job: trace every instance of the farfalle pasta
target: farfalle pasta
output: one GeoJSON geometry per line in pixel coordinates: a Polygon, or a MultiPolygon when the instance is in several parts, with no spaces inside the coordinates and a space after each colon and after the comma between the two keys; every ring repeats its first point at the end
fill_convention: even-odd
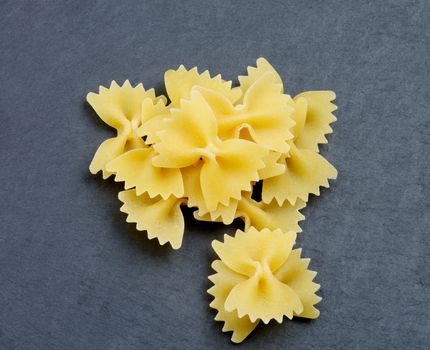
{"type": "Polygon", "coordinates": [[[185,221],[181,206],[193,208],[194,219],[227,224],[239,219],[243,222],[244,230],[237,230],[235,237],[225,236],[224,242],[214,241],[212,245],[221,260],[215,260],[212,265],[216,273],[209,278],[214,284],[208,291],[214,298],[210,306],[217,310],[216,320],[224,321],[223,331],[233,331],[232,342],[242,342],[260,322],[267,323],[273,319],[281,323],[285,315],[290,319],[294,316],[316,318],[320,314],[314,306],[321,300],[315,293],[320,286],[312,281],[316,274],[308,269],[309,259],[301,259],[301,250],[292,248],[304,216],[300,211],[306,206],[310,194],[320,195],[320,187],[329,187],[329,180],[337,178],[337,170],[319,153],[319,145],[327,142],[326,135],[332,132],[330,124],[335,121],[334,91],[307,91],[292,97],[285,92],[281,77],[266,59],[259,57],[255,67],[247,67],[247,74],[238,77],[238,87],[218,75],[212,77],[208,71],[201,73],[195,68],[188,69],[183,66],[166,71],[164,77],[167,96],[156,96],[154,89],[146,90],[141,83],[133,87],[127,79],[121,86],[114,81],[108,88],[100,86],[98,93],[88,93],[87,100],[101,119],[116,130],[116,136],[106,140],[99,146],[90,164],[90,173],[102,172],[104,180],[112,176],[115,181],[123,183],[125,189],[117,195],[122,204],[120,211],[127,215],[126,221],[135,224],[137,230],[146,232],[149,239],[157,239],[161,246],[167,243],[174,249],[179,249],[184,241],[185,221]]]}
{"type": "Polygon", "coordinates": [[[135,133],[141,123],[141,112],[142,102],[147,98],[154,102],[166,100],[164,96],[156,97],[154,89],[145,90],[142,83],[133,88],[128,80],[120,87],[114,80],[111,84],[109,88],[100,87],[98,94],[90,92],[87,96],[87,101],[93,108],[101,119],[108,125],[117,130],[117,136],[104,141],[99,147],[90,165],[90,169],[91,173],[95,174],[102,170],[104,179],[113,174],[105,169],[107,163],[128,150],[138,148],[145,147],[144,141],[135,133]]]}
{"type": "Polygon", "coordinates": [[[337,178],[337,170],[323,157],[318,152],[318,144],[328,142],[324,135],[332,131],[329,124],[336,120],[332,113],[336,108],[331,102],[335,97],[334,92],[323,91],[319,92],[308,92],[298,95],[295,99],[296,109],[292,116],[296,124],[292,130],[294,138],[290,143],[289,153],[281,155],[279,162],[285,165],[286,169],[282,174],[266,179],[263,183],[262,197],[264,202],[269,203],[275,199],[281,206],[286,199],[293,205],[297,199],[307,202],[310,194],[320,195],[319,187],[329,187],[328,180],[337,178]]]}
{"type": "Polygon", "coordinates": [[[316,293],[320,286],[313,281],[316,272],[308,270],[309,259],[301,259],[301,249],[292,249],[297,235],[292,231],[284,233],[279,229],[273,231],[266,229],[259,231],[252,227],[246,232],[238,230],[234,237],[224,235],[224,242],[213,241],[212,246],[220,259],[213,262],[212,267],[217,273],[208,278],[215,284],[207,291],[215,298],[209,306],[217,310],[216,320],[224,322],[223,332],[233,331],[232,341],[237,343],[242,341],[250,334],[260,321],[266,324],[272,319],[282,324],[284,316],[291,319],[295,316],[309,318],[317,318],[320,312],[314,307],[321,299],[316,293]]]}
{"type": "MultiPolygon", "coordinates": [[[[337,120],[332,113],[337,107],[331,102],[336,98],[333,91],[309,91],[298,95],[289,101],[293,111],[290,115],[294,122],[294,126],[290,130],[293,136],[289,141],[289,151],[279,153],[278,163],[285,165],[285,171],[277,175],[263,180],[262,199],[266,203],[276,200],[281,206],[287,199],[293,206],[297,199],[307,202],[310,194],[320,195],[319,187],[329,187],[328,180],[337,178],[337,171],[327,160],[318,153],[318,144],[328,143],[325,135],[332,132],[330,124],[337,120]]],[[[271,73],[283,92],[282,81],[279,75],[265,59],[259,58],[256,67],[249,67],[247,76],[239,77],[240,86],[244,95],[264,76],[271,73]]]]}
{"type": "Polygon", "coordinates": [[[204,200],[209,211],[217,210],[219,204],[229,205],[230,199],[239,199],[242,191],[251,191],[251,181],[258,181],[258,170],[264,167],[263,157],[267,152],[264,148],[253,142],[238,138],[234,138],[227,140],[221,140],[218,136],[218,128],[217,121],[213,112],[201,93],[197,90],[191,90],[190,100],[182,100],[180,108],[171,111],[171,117],[165,121],[162,129],[157,134],[159,140],[153,146],[157,154],[152,161],[155,166],[166,168],[180,169],[195,165],[199,162],[203,163],[200,169],[200,184],[204,200]],[[222,183],[218,179],[223,179],[222,183]]]}
{"type": "Polygon", "coordinates": [[[237,138],[242,138],[241,132],[246,131],[252,141],[263,146],[268,149],[280,152],[287,152],[289,148],[288,140],[292,139],[293,135],[291,134],[290,129],[295,124],[291,116],[293,109],[289,96],[282,93],[282,85],[275,82],[275,76],[272,72],[268,72],[256,80],[248,90],[244,92],[243,103],[235,106],[224,96],[220,93],[209,89],[196,87],[203,95],[208,102],[215,115],[217,120],[220,137],[224,139],[237,138]]]}

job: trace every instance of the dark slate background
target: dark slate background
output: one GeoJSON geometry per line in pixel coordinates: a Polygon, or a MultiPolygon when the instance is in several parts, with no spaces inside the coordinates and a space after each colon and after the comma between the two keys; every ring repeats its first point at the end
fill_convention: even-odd
{"type": "Polygon", "coordinates": [[[218,225],[193,223],[188,212],[184,246],[179,252],[158,245],[126,223],[116,196],[122,186],[89,174],[88,165],[98,145],[114,133],[99,120],[84,100],[87,93],[111,82],[128,79],[163,92],[163,71],[183,64],[222,73],[225,78],[234,79],[260,56],[266,56],[279,71],[290,94],[313,89],[331,89],[337,92],[338,121],[322,152],[339,169],[339,178],[319,197],[312,197],[304,213],[307,218],[297,243],[312,260],[311,267],[319,272],[317,280],[322,286],[321,318],[312,322],[297,320],[258,328],[239,348],[251,349],[426,349],[430,340],[430,199],[429,95],[430,1],[201,1],[4,1],[0,2],[0,349],[234,349],[227,334],[221,333],[221,323],[213,321],[214,312],[208,308],[210,263],[215,257],[209,242],[234,228],[218,225]]]}

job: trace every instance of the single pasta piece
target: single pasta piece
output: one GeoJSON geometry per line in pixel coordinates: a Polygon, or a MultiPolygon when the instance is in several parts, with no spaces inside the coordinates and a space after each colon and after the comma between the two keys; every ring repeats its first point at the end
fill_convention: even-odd
{"type": "MultiPolygon", "coordinates": [[[[281,205],[287,200],[293,205],[299,200],[307,202],[310,194],[320,195],[319,187],[329,187],[328,180],[337,178],[337,171],[325,158],[318,154],[320,144],[328,143],[325,135],[332,132],[330,125],[337,118],[331,113],[337,108],[332,102],[335,98],[335,93],[331,91],[308,91],[300,94],[292,99],[288,99],[288,104],[293,110],[289,118],[293,120],[294,126],[289,130],[294,136],[289,142],[288,151],[276,150],[281,153],[274,163],[274,154],[266,161],[267,167],[259,171],[263,180],[262,200],[268,204],[275,200],[281,205]],[[274,175],[270,174],[271,166],[280,166],[284,166],[286,170],[274,175]]],[[[274,68],[263,58],[259,58],[255,67],[248,67],[248,75],[239,77],[240,87],[245,97],[265,75],[272,74],[274,81],[280,86],[279,91],[284,92],[281,78],[274,68]]]]}
{"type": "Polygon", "coordinates": [[[145,147],[145,143],[142,139],[136,132],[141,123],[141,114],[142,102],[148,98],[154,103],[164,103],[166,100],[164,96],[156,97],[154,89],[145,90],[142,84],[132,87],[127,79],[121,87],[113,80],[109,88],[100,86],[98,94],[90,92],[87,96],[87,100],[101,119],[107,124],[117,130],[117,136],[106,140],[100,145],[94,156],[89,168],[91,173],[95,174],[101,171],[105,179],[114,174],[106,169],[107,163],[128,150],[132,149],[145,147]]]}
{"type": "Polygon", "coordinates": [[[243,104],[234,106],[225,96],[216,91],[201,87],[193,88],[200,91],[214,112],[217,119],[219,134],[222,139],[227,139],[240,137],[242,132],[246,130],[251,140],[271,150],[279,152],[287,152],[289,148],[288,142],[293,136],[290,130],[293,126],[294,122],[290,116],[294,109],[291,97],[282,93],[282,85],[277,83],[275,75],[271,72],[268,72],[263,75],[244,93],[243,104]]]}
{"type": "MultiPolygon", "coordinates": [[[[296,118],[293,118],[297,125],[293,129],[295,143],[297,147],[311,150],[318,152],[318,144],[326,144],[327,140],[325,136],[333,131],[329,125],[336,121],[336,117],[331,113],[338,108],[331,102],[337,97],[333,91],[307,91],[299,94],[289,101],[291,105],[294,109],[296,118]],[[301,120],[296,119],[301,114],[301,120]]],[[[246,96],[247,91],[263,76],[269,72],[273,74],[275,83],[280,85],[280,90],[283,94],[284,90],[282,79],[278,73],[265,58],[257,58],[256,67],[247,67],[248,75],[243,76],[239,76],[240,87],[242,91],[242,95],[246,96]]]]}
{"type": "Polygon", "coordinates": [[[219,204],[229,207],[230,199],[241,199],[241,191],[251,191],[252,181],[258,181],[258,170],[262,169],[265,165],[262,159],[268,153],[265,148],[251,141],[238,139],[221,140],[218,136],[218,124],[213,112],[202,94],[196,90],[192,90],[190,99],[181,101],[181,108],[172,110],[170,119],[163,124],[164,128],[157,133],[159,140],[153,146],[157,154],[152,160],[154,166],[168,168],[184,168],[201,164],[199,174],[200,184],[206,208],[210,211],[216,210],[219,204]]]}
{"type": "Polygon", "coordinates": [[[301,258],[301,249],[292,249],[296,239],[296,234],[292,231],[284,233],[279,229],[272,231],[268,229],[258,230],[251,226],[246,233],[238,229],[234,237],[224,235],[224,242],[214,240],[211,245],[221,260],[213,261],[212,266],[216,273],[208,277],[214,284],[207,292],[215,298],[209,305],[218,311],[215,320],[224,322],[223,332],[233,331],[231,341],[241,343],[253,330],[261,320],[266,324],[273,319],[282,324],[284,316],[291,319],[295,316],[309,318],[317,318],[320,312],[314,307],[321,299],[316,293],[320,286],[313,280],[317,273],[308,269],[310,260],[301,258]]]}

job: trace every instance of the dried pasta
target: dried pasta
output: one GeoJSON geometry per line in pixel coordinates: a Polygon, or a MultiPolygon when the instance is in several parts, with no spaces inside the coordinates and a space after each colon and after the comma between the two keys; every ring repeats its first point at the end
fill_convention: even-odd
{"type": "Polygon", "coordinates": [[[233,106],[230,101],[221,94],[215,91],[205,88],[197,88],[207,100],[217,119],[220,136],[224,139],[236,138],[240,137],[241,131],[246,130],[253,141],[271,150],[282,152],[287,152],[289,148],[288,140],[292,139],[293,135],[291,134],[290,129],[295,124],[291,116],[293,110],[291,98],[289,96],[282,93],[282,85],[275,82],[275,76],[272,72],[268,72],[262,76],[244,93],[243,104],[233,106]]]}
{"type": "Polygon", "coordinates": [[[251,181],[258,181],[258,170],[264,167],[263,157],[267,152],[263,147],[250,141],[236,138],[223,141],[218,136],[218,125],[213,112],[201,93],[193,89],[189,100],[183,100],[179,109],[172,110],[170,120],[164,123],[164,127],[158,134],[160,141],[154,144],[154,149],[159,154],[154,157],[152,161],[155,166],[167,168],[183,168],[195,165],[202,160],[202,165],[200,171],[200,182],[204,200],[209,211],[216,210],[219,204],[228,206],[231,199],[240,199],[241,191],[251,191],[251,181]],[[223,179],[222,183],[218,179],[223,179]]]}
{"type": "Polygon", "coordinates": [[[262,211],[267,211],[277,203],[281,211],[286,212],[299,201],[299,206],[308,201],[310,194],[319,195],[319,187],[329,187],[328,180],[337,177],[337,171],[318,151],[318,145],[327,142],[325,135],[332,131],[330,124],[337,119],[332,114],[335,107],[331,102],[335,96],[331,91],[305,92],[293,98],[286,94],[279,73],[263,58],[259,58],[255,67],[248,67],[247,75],[239,77],[239,87],[233,88],[231,82],[223,80],[220,75],[211,77],[208,71],[201,73],[195,68],[188,70],[183,66],[165,73],[165,83],[170,105],[164,96],[157,97],[153,89],[145,90],[141,83],[134,87],[127,80],[121,87],[114,81],[109,88],[100,87],[99,94],[89,93],[87,99],[102,120],[117,130],[117,136],[102,142],[90,165],[90,172],[95,173],[101,170],[105,179],[114,173],[116,181],[124,182],[125,189],[135,189],[137,195],[148,194],[150,198],[160,197],[165,200],[170,197],[183,198],[187,206],[196,208],[195,218],[231,223],[234,218],[241,217],[246,221],[251,219],[237,208],[250,202],[242,194],[252,192],[254,182],[262,181],[262,200],[266,206],[262,211]]]}
{"type": "Polygon", "coordinates": [[[120,87],[114,80],[108,88],[100,86],[98,93],[89,93],[86,99],[101,119],[116,131],[116,136],[102,142],[90,163],[90,173],[95,174],[101,171],[104,180],[113,175],[113,180],[124,184],[124,190],[117,195],[122,204],[120,210],[127,215],[126,221],[135,224],[138,231],[146,231],[149,239],[157,239],[162,246],[168,242],[173,249],[179,249],[183,242],[185,222],[181,206],[193,208],[193,216],[197,220],[230,224],[237,219],[243,221],[244,231],[238,230],[233,238],[225,235],[224,242],[213,241],[212,246],[219,258],[212,263],[215,274],[209,277],[213,285],[208,291],[214,298],[210,306],[218,311],[214,319],[224,322],[223,332],[233,331],[232,341],[238,343],[243,341],[261,321],[266,324],[273,319],[281,323],[285,317],[318,318],[319,312],[314,306],[322,299],[316,295],[319,285],[312,281],[317,273],[308,269],[309,259],[301,259],[301,249],[293,249],[297,233],[302,231],[298,223],[305,218],[300,211],[305,207],[311,194],[320,195],[320,187],[329,187],[329,180],[337,178],[337,170],[320,153],[319,145],[327,143],[326,135],[332,132],[331,123],[336,122],[334,100],[336,95],[331,91],[307,91],[292,97],[286,93],[280,75],[266,59],[259,57],[255,67],[247,67],[247,74],[238,77],[239,86],[235,87],[219,75],[213,76],[207,71],[201,73],[195,68],[188,69],[183,66],[166,71],[164,77],[167,96],[156,96],[154,89],[146,90],[141,83],[133,87],[127,79],[120,87]]]}
{"type": "MultiPolygon", "coordinates": [[[[269,204],[275,199],[281,206],[287,199],[293,206],[298,199],[307,202],[310,194],[320,195],[319,187],[329,187],[328,180],[337,178],[337,171],[327,160],[318,153],[318,144],[327,143],[325,135],[332,132],[330,124],[337,120],[332,113],[337,108],[331,101],[335,99],[335,94],[331,91],[308,91],[300,94],[289,100],[289,105],[294,109],[290,116],[294,123],[290,131],[293,136],[289,143],[289,152],[280,152],[278,163],[285,166],[285,171],[279,175],[264,179],[262,197],[264,202],[269,204]]],[[[284,91],[281,78],[275,70],[264,58],[259,58],[256,67],[248,67],[248,75],[239,77],[240,85],[244,96],[265,75],[272,74],[277,84],[281,86],[280,91],[284,91]]]]}
{"type": "Polygon", "coordinates": [[[155,103],[158,101],[165,101],[165,96],[156,97],[154,89],[145,90],[142,84],[132,87],[127,79],[121,87],[114,80],[108,88],[100,86],[98,94],[90,92],[87,96],[87,100],[102,120],[117,131],[117,136],[106,140],[99,147],[90,165],[90,172],[95,174],[102,170],[104,179],[113,174],[105,168],[107,163],[128,150],[145,146],[143,140],[135,133],[141,123],[141,111],[142,103],[147,97],[155,103]]]}
{"type": "Polygon", "coordinates": [[[279,229],[273,231],[266,229],[259,231],[252,227],[246,232],[238,230],[234,237],[224,235],[224,242],[213,241],[212,246],[220,259],[213,262],[212,267],[217,273],[208,278],[215,284],[207,291],[215,298],[209,305],[218,311],[215,319],[225,323],[223,331],[233,331],[232,342],[242,342],[262,320],[265,324],[274,319],[279,323],[283,322],[284,315],[291,320],[295,316],[309,318],[317,318],[320,312],[314,307],[321,299],[316,293],[320,286],[313,281],[316,272],[308,270],[310,260],[301,258],[301,249],[292,249],[296,239],[296,234],[292,231],[284,233],[279,229]]]}

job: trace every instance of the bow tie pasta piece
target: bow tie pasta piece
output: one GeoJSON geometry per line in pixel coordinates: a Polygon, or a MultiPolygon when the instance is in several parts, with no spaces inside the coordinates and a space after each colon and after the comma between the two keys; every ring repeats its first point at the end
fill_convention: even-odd
{"type": "Polygon", "coordinates": [[[333,132],[330,124],[336,121],[336,117],[331,113],[338,108],[332,102],[336,97],[335,93],[331,91],[308,91],[297,95],[294,99],[297,108],[302,109],[301,113],[295,115],[300,117],[295,121],[301,127],[293,131],[295,137],[294,141],[297,147],[299,148],[311,150],[317,152],[319,151],[318,144],[325,144],[328,142],[325,135],[333,132]]]}
{"type": "Polygon", "coordinates": [[[294,97],[294,111],[291,116],[295,123],[292,129],[294,137],[290,144],[290,150],[288,154],[284,154],[280,162],[286,164],[286,169],[284,173],[263,181],[262,199],[266,204],[275,199],[281,206],[286,199],[293,205],[297,199],[308,201],[309,194],[319,195],[321,186],[329,187],[328,180],[337,178],[337,171],[325,158],[318,154],[318,144],[328,142],[324,135],[332,131],[329,124],[337,119],[330,113],[337,108],[331,102],[335,97],[334,93],[328,91],[306,92],[294,97]]]}
{"type": "Polygon", "coordinates": [[[181,99],[189,99],[191,91],[194,86],[200,86],[212,89],[219,92],[233,103],[234,103],[241,97],[241,90],[231,88],[231,81],[224,81],[219,74],[212,78],[207,70],[200,74],[195,66],[192,70],[188,70],[182,65],[176,70],[170,70],[166,71],[164,79],[165,79],[165,84],[168,95],[171,102],[174,107],[180,107],[181,103],[181,99]]]}
{"type": "MultiPolygon", "coordinates": [[[[330,124],[337,120],[332,113],[338,108],[332,103],[336,96],[334,92],[330,91],[308,91],[300,94],[293,98],[295,103],[290,103],[295,109],[299,109],[305,113],[304,118],[298,121],[295,117],[296,126],[293,127],[292,131],[295,136],[295,142],[297,147],[312,150],[318,152],[318,144],[324,144],[328,142],[324,135],[332,132],[330,124]],[[297,135],[300,131],[300,136],[297,135]]],[[[240,87],[244,96],[253,84],[270,71],[274,75],[276,84],[283,86],[282,80],[276,70],[270,64],[265,58],[259,58],[255,67],[248,67],[248,75],[244,76],[239,76],[240,87]]]]}
{"type": "Polygon", "coordinates": [[[275,318],[280,324],[284,315],[291,319],[294,312],[302,313],[303,306],[298,296],[289,286],[283,284],[274,277],[273,273],[283,265],[291,251],[296,238],[295,233],[285,234],[279,230],[271,232],[268,228],[260,232],[252,228],[247,232],[238,231],[234,238],[224,235],[224,243],[217,241],[212,242],[213,248],[222,261],[229,269],[246,277],[244,281],[236,285],[230,292],[224,304],[226,311],[231,312],[237,309],[238,317],[248,316],[253,323],[259,318],[266,323],[275,318]]]}
{"type": "Polygon", "coordinates": [[[152,158],[154,155],[154,151],[152,147],[148,148],[134,149],[123,154],[111,161],[106,165],[106,169],[115,174],[115,182],[125,181],[125,189],[136,188],[136,194],[139,196],[146,191],[152,199],[159,195],[165,200],[172,195],[179,198],[183,196],[184,192],[182,177],[181,173],[179,169],[163,168],[156,167],[152,165],[152,158]]]}
{"type": "Polygon", "coordinates": [[[282,85],[275,82],[275,75],[271,72],[266,72],[245,92],[243,104],[234,107],[220,94],[210,90],[200,88],[211,107],[215,112],[219,126],[219,132],[222,138],[229,138],[238,137],[245,128],[248,131],[250,136],[255,142],[259,143],[272,150],[280,152],[288,152],[288,142],[293,136],[290,131],[294,123],[290,116],[294,109],[291,97],[282,93],[282,85]]]}
{"type": "Polygon", "coordinates": [[[155,103],[159,100],[165,100],[164,96],[156,97],[153,89],[145,90],[142,84],[132,87],[128,80],[120,87],[114,80],[108,88],[100,86],[98,94],[90,92],[87,96],[87,100],[101,119],[108,125],[117,130],[117,136],[104,141],[98,148],[90,165],[90,173],[95,174],[102,170],[103,178],[108,178],[112,173],[106,170],[105,166],[111,160],[122,154],[124,151],[135,148],[146,147],[143,141],[136,133],[136,129],[139,127],[141,118],[141,106],[144,99],[149,98],[155,103]]]}
{"type": "Polygon", "coordinates": [[[328,179],[336,179],[337,175],[337,170],[323,157],[316,152],[305,149],[299,149],[291,142],[291,148],[288,156],[283,159],[286,169],[283,174],[263,180],[262,198],[265,203],[270,203],[275,199],[281,206],[287,199],[293,206],[298,199],[307,202],[310,194],[319,196],[320,192],[320,186],[328,188],[329,186],[328,179]]]}
{"type": "MultiPolygon", "coordinates": [[[[247,69],[247,75],[243,76],[239,76],[238,78],[243,95],[244,95],[251,86],[254,83],[260,78],[268,72],[271,72],[274,76],[275,83],[278,84],[283,85],[282,80],[278,73],[268,61],[265,58],[261,57],[256,60],[256,67],[248,66],[247,69]]],[[[283,87],[281,91],[283,93],[283,87]]]]}
{"type": "Polygon", "coordinates": [[[292,249],[295,242],[296,236],[293,232],[284,233],[280,230],[271,231],[267,229],[259,231],[252,227],[246,232],[238,230],[234,237],[225,235],[224,242],[213,241],[212,247],[220,258],[211,265],[217,273],[208,278],[215,284],[207,292],[215,297],[210,306],[218,311],[216,320],[226,322],[223,331],[233,331],[232,341],[241,342],[255,327],[261,319],[266,324],[273,319],[282,324],[284,315],[291,319],[295,316],[311,318],[316,318],[319,314],[314,305],[321,300],[315,293],[319,289],[319,285],[313,282],[316,273],[308,270],[309,259],[300,259],[300,249],[292,249]]]}
{"type": "Polygon", "coordinates": [[[275,82],[275,77],[272,72],[268,72],[262,76],[246,91],[242,104],[235,107],[221,94],[213,90],[195,87],[202,93],[214,112],[218,122],[219,135],[224,139],[236,138],[240,136],[242,131],[246,129],[253,141],[271,150],[284,153],[288,151],[289,147],[288,141],[293,137],[290,131],[294,123],[290,116],[294,109],[292,106],[293,102],[291,97],[282,93],[282,85],[275,82]]]}
{"type": "Polygon", "coordinates": [[[153,146],[158,154],[154,159],[154,165],[163,167],[180,168],[186,167],[195,164],[203,155],[207,158],[213,158],[214,154],[213,150],[217,141],[217,124],[212,111],[200,93],[193,90],[190,100],[182,100],[181,108],[171,110],[171,118],[163,123],[164,128],[157,133],[159,141],[153,146]]]}
{"type": "Polygon", "coordinates": [[[190,100],[182,100],[181,108],[172,110],[170,119],[164,123],[164,129],[158,133],[159,142],[155,143],[154,148],[158,155],[153,158],[153,164],[158,167],[173,168],[184,168],[202,161],[200,173],[200,183],[206,206],[209,211],[215,211],[220,203],[228,207],[230,199],[240,199],[241,191],[251,191],[251,182],[258,181],[258,170],[262,169],[265,165],[262,159],[267,153],[265,148],[247,140],[233,139],[223,141],[217,137],[218,128],[214,113],[199,91],[192,90],[190,100]]]}
{"type": "Polygon", "coordinates": [[[120,192],[118,196],[120,201],[124,203],[120,210],[128,215],[127,222],[137,224],[137,230],[141,231],[146,230],[149,239],[157,238],[162,246],[169,241],[173,249],[177,249],[181,248],[184,231],[184,219],[180,207],[183,199],[178,198],[171,196],[166,200],[159,198],[150,198],[146,193],[137,197],[135,189],[120,192]]]}

